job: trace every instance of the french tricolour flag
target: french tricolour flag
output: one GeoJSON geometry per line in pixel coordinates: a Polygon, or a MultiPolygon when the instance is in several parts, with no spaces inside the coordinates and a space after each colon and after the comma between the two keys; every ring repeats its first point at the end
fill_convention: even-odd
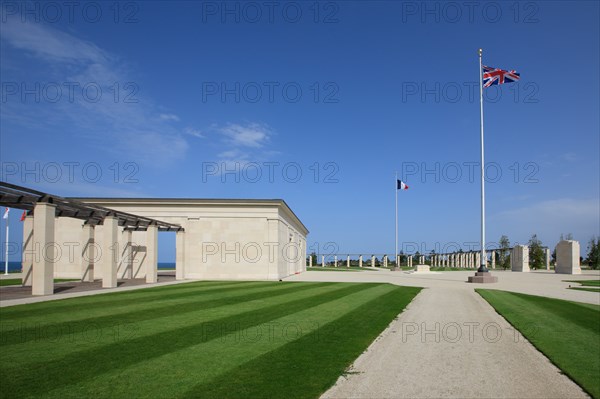
{"type": "Polygon", "coordinates": [[[397,180],[397,189],[402,190],[406,190],[410,187],[402,181],[401,180],[397,180]]]}
{"type": "Polygon", "coordinates": [[[9,215],[9,209],[10,208],[6,207],[3,215],[3,219],[8,219],[9,215]]]}

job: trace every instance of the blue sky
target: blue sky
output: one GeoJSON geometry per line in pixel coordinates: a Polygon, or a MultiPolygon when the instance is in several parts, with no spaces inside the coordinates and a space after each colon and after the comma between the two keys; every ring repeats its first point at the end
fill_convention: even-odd
{"type": "MultiPolygon", "coordinates": [[[[497,241],[502,234],[523,244],[535,233],[552,248],[562,233],[570,233],[584,245],[594,235],[600,235],[599,116],[599,3],[594,1],[504,2],[400,2],[382,1],[306,2],[75,2],[73,7],[60,3],[2,1],[0,67],[2,87],[0,131],[1,180],[67,196],[242,198],[283,198],[310,230],[309,249],[320,253],[332,241],[340,254],[394,252],[394,180],[396,171],[411,189],[399,193],[400,243],[405,250],[438,251],[455,243],[468,250],[479,242],[479,157],[478,48],[483,47],[483,64],[521,72],[521,82],[485,90],[486,161],[490,180],[487,185],[487,241],[497,241]]],[[[161,235],[160,261],[173,260],[172,235],[161,235]]],[[[19,212],[13,211],[10,219],[15,236],[20,237],[19,212]]]]}

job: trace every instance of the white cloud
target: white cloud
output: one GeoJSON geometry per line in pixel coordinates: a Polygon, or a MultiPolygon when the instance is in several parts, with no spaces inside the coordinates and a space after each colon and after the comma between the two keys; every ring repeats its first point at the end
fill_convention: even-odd
{"type": "Polygon", "coordinates": [[[160,114],[159,117],[161,120],[166,121],[176,121],[176,122],[180,121],[180,119],[177,115],[171,114],[160,114]]]}
{"type": "Polygon", "coordinates": [[[577,154],[576,154],[573,152],[567,152],[563,154],[562,153],[561,158],[564,160],[569,162],[573,162],[577,160],[578,159],[577,154]]]}
{"type": "Polygon", "coordinates": [[[199,138],[203,138],[205,137],[202,131],[198,129],[195,129],[190,127],[186,127],[184,130],[184,133],[191,136],[199,138]]]}
{"type": "MultiPolygon", "coordinates": [[[[2,116],[34,129],[36,121],[43,121],[44,128],[52,126],[63,134],[71,134],[84,139],[87,145],[130,157],[135,160],[152,164],[164,164],[180,160],[186,153],[188,145],[182,132],[170,124],[179,121],[179,117],[171,113],[160,113],[157,105],[151,99],[141,97],[140,87],[127,71],[127,67],[115,57],[91,43],[46,25],[20,22],[10,18],[3,27],[2,40],[14,47],[31,55],[51,68],[44,68],[50,79],[59,82],[76,82],[80,88],[86,85],[98,88],[89,92],[94,96],[96,91],[101,94],[96,101],[77,93],[71,101],[65,93],[63,100],[55,103],[28,104],[16,101],[3,107],[2,116]]],[[[31,76],[31,81],[40,78],[31,76]]],[[[81,89],[75,92],[82,93],[81,89]]]]}
{"type": "Polygon", "coordinates": [[[20,22],[17,18],[6,18],[2,25],[2,36],[12,46],[30,53],[38,57],[51,61],[56,61],[74,63],[102,63],[109,62],[109,55],[92,43],[74,37],[66,33],[38,24],[20,22]]]}
{"type": "Polygon", "coordinates": [[[220,133],[227,137],[227,140],[231,145],[244,147],[257,148],[263,147],[270,139],[272,133],[268,126],[256,123],[250,123],[246,125],[234,124],[230,123],[225,126],[217,129],[220,133]]]}
{"type": "Polygon", "coordinates": [[[558,199],[546,200],[527,206],[501,212],[490,216],[490,229],[502,234],[517,235],[522,242],[529,238],[532,234],[536,233],[549,245],[554,245],[561,233],[573,233],[575,239],[585,243],[591,236],[599,234],[600,222],[600,202],[597,198],[591,199],[562,198],[558,199]]]}

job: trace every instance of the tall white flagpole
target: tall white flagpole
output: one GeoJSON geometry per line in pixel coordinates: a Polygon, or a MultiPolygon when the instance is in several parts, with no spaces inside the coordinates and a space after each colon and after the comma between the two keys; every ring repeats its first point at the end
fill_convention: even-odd
{"type": "Polygon", "coordinates": [[[485,186],[484,188],[485,180],[484,148],[484,133],[483,110],[483,85],[482,81],[483,77],[482,68],[482,49],[479,49],[479,72],[480,94],[480,133],[481,155],[481,228],[481,254],[480,258],[481,262],[477,272],[487,272],[485,253],[485,186]]]}
{"type": "Polygon", "coordinates": [[[8,275],[8,254],[9,234],[9,222],[8,213],[6,213],[6,230],[5,257],[5,275],[8,275]]]}
{"type": "MultiPolygon", "coordinates": [[[[398,183],[397,172],[396,172],[394,185],[395,191],[395,255],[394,253],[396,262],[398,259],[398,189],[397,185],[398,183]]],[[[397,267],[400,265],[396,265],[397,267]]]]}

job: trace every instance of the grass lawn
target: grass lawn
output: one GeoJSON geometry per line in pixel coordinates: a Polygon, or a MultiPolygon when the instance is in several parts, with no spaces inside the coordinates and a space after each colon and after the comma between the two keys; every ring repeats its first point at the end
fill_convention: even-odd
{"type": "Polygon", "coordinates": [[[600,288],[600,280],[565,280],[565,282],[571,282],[580,284],[582,286],[592,287],[596,287],[600,288]]]}
{"type": "Polygon", "coordinates": [[[569,289],[594,292],[600,293],[600,280],[564,280],[567,282],[571,282],[580,284],[580,286],[574,287],[569,287],[569,289]]]}
{"type": "Polygon", "coordinates": [[[600,398],[600,306],[591,304],[572,302],[556,299],[495,290],[475,289],[479,294],[495,308],[498,313],[517,329],[539,350],[543,353],[566,374],[595,398],[600,398]]]}
{"type": "Polygon", "coordinates": [[[199,398],[240,398],[257,397],[316,398],[331,386],[378,335],[405,307],[421,289],[374,283],[222,282],[198,282],[1,308],[0,367],[3,373],[1,396],[8,398],[31,397],[58,398],[199,398]]]}
{"type": "MultiPolygon", "coordinates": [[[[22,285],[22,280],[19,278],[15,279],[1,279],[0,282],[0,286],[22,285]]],[[[54,283],[73,281],[81,281],[78,279],[54,279],[54,283]]]]}

